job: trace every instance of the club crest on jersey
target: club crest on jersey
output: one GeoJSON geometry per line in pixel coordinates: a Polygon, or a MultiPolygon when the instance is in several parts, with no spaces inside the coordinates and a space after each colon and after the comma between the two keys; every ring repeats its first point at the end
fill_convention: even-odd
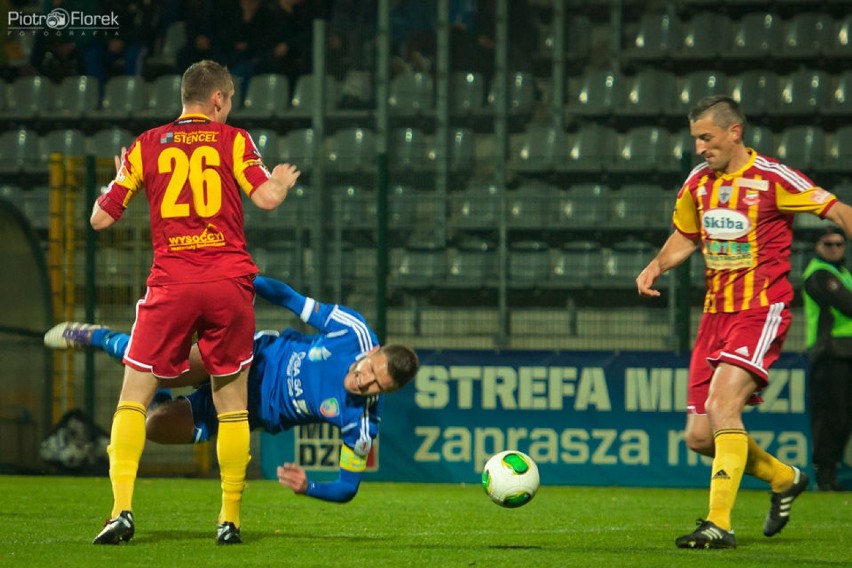
{"type": "Polygon", "coordinates": [[[329,418],[333,418],[339,415],[340,408],[338,401],[334,398],[330,398],[325,400],[321,403],[320,412],[324,417],[329,418]]]}
{"type": "Polygon", "coordinates": [[[721,186],[718,191],[719,199],[720,203],[727,204],[729,201],[733,191],[733,186],[721,186]]]}
{"type": "Polygon", "coordinates": [[[328,360],[332,354],[327,348],[318,346],[310,348],[308,355],[308,360],[313,361],[328,360]]]}
{"type": "Polygon", "coordinates": [[[749,219],[744,215],[736,210],[722,209],[712,209],[705,212],[702,218],[702,225],[704,230],[709,238],[719,240],[734,240],[747,234],[751,225],[749,219]]]}

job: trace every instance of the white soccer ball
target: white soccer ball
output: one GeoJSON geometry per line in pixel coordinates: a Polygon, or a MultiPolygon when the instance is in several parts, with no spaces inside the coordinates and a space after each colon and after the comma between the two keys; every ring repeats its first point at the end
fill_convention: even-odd
{"type": "Polygon", "coordinates": [[[485,492],[493,502],[502,507],[515,508],[525,505],[532,500],[540,485],[540,479],[537,464],[527,455],[517,450],[507,450],[494,455],[486,462],[482,474],[482,485],[485,492]]]}

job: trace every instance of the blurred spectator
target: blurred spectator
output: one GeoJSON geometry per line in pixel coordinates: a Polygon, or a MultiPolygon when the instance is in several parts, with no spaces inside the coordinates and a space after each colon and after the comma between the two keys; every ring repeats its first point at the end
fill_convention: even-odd
{"type": "MultiPolygon", "coordinates": [[[[205,59],[213,59],[214,21],[217,5],[223,3],[212,0],[186,0],[182,4],[182,9],[175,10],[174,4],[179,4],[179,0],[173,0],[167,12],[171,18],[176,18],[184,22],[186,33],[186,43],[177,54],[177,72],[181,74],[193,63],[205,59]]],[[[165,30],[161,33],[165,34],[165,30]]]]}
{"type": "Polygon", "coordinates": [[[259,62],[258,73],[276,73],[286,75],[292,89],[299,75],[311,73],[312,62],[313,20],[319,18],[327,18],[325,3],[321,0],[276,0],[270,11],[270,27],[269,46],[265,51],[259,62]]]}
{"type": "Polygon", "coordinates": [[[435,39],[437,8],[436,0],[397,0],[391,10],[390,18],[391,34],[391,51],[394,61],[395,72],[400,72],[412,66],[416,71],[429,72],[435,52],[435,39]]]}
{"type": "Polygon", "coordinates": [[[269,6],[260,0],[232,0],[223,2],[217,7],[215,16],[218,27],[212,46],[214,60],[227,66],[232,75],[242,80],[240,92],[245,93],[248,81],[257,71],[260,61],[271,47],[272,27],[272,12],[269,6]]]}
{"type": "Polygon", "coordinates": [[[371,69],[375,62],[375,40],[378,8],[377,0],[333,0],[330,12],[330,20],[328,36],[328,60],[329,72],[339,79],[343,79],[347,71],[371,69]]]}
{"type": "MultiPolygon", "coordinates": [[[[98,37],[93,34],[79,34],[71,35],[46,29],[43,33],[36,34],[30,58],[30,64],[22,70],[22,74],[41,74],[57,82],[65,77],[83,74],[97,76],[100,70],[97,53],[102,43],[102,37],[98,37]]],[[[95,0],[44,0],[42,13],[46,14],[57,8],[62,8],[69,12],[78,11],[88,14],[99,14],[99,3],[95,0]]]]}
{"type": "Polygon", "coordinates": [[[159,3],[149,0],[101,0],[100,13],[116,13],[120,28],[119,36],[106,36],[105,41],[96,43],[97,48],[92,50],[92,68],[99,72],[94,75],[103,83],[114,73],[113,68],[118,67],[118,74],[133,75],[141,75],[144,59],[152,50],[160,17],[159,3]]]}
{"type": "MultiPolygon", "coordinates": [[[[538,42],[533,16],[527,0],[508,0],[508,71],[530,71],[529,66],[538,42]]],[[[494,70],[496,39],[496,0],[476,0],[475,24],[470,36],[475,36],[475,44],[470,49],[471,57],[469,63],[473,70],[484,73],[488,77],[492,77],[494,70]]],[[[469,48],[453,49],[455,57],[461,57],[461,53],[469,48]]],[[[456,34],[456,39],[461,34],[456,34]]]]}

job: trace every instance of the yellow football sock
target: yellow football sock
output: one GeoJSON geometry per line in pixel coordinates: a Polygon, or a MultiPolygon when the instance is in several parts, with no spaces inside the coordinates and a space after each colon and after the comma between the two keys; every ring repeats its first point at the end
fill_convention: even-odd
{"type": "Polygon", "coordinates": [[[118,404],[111,428],[110,444],[107,448],[110,464],[109,473],[113,491],[114,501],[111,518],[115,518],[121,511],[132,510],[132,501],[136,477],[140,460],[144,449],[146,434],[145,435],[146,408],[140,403],[125,401],[118,404]]]}
{"type": "Polygon", "coordinates": [[[770,484],[773,492],[781,492],[789,489],[792,485],[794,478],[794,472],[791,467],[781,462],[776,458],[761,448],[751,436],[748,436],[748,456],[744,473],[752,475],[757,478],[770,484]]]}
{"type": "Polygon", "coordinates": [[[222,496],[222,507],[218,519],[218,523],[231,522],[240,528],[240,513],[242,494],[245,487],[246,470],[250,459],[250,433],[247,411],[238,411],[218,414],[219,428],[217,439],[217,456],[220,469],[222,496]]]}
{"type": "Polygon", "coordinates": [[[714,435],[715,449],[715,455],[712,465],[712,475],[710,485],[710,509],[707,520],[712,522],[724,530],[731,530],[731,512],[733,508],[746,463],[748,450],[748,436],[745,430],[735,429],[718,430],[714,435]]]}

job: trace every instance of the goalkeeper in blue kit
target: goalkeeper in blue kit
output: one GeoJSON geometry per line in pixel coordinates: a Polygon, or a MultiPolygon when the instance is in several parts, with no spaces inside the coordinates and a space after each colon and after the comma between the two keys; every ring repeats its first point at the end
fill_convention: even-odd
{"type": "MultiPolygon", "coordinates": [[[[405,345],[391,344],[379,347],[376,336],[359,313],[345,306],[324,304],[303,296],[284,283],[266,277],[256,277],[255,292],[265,300],[288,309],[319,330],[317,334],[305,334],[290,328],[280,331],[258,331],[254,338],[254,358],[249,372],[248,405],[250,427],[274,434],[300,424],[329,423],[338,427],[342,441],[339,478],[331,482],[312,482],[298,465],[286,463],[278,467],[279,482],[297,493],[335,502],[347,502],[356,495],[371,446],[378,433],[383,395],[391,393],[406,385],[416,375],[419,365],[416,353],[405,345]]],[[[172,387],[204,384],[188,395],[162,401],[149,411],[146,424],[147,438],[158,443],[174,444],[204,442],[217,433],[218,423],[207,373],[203,368],[197,345],[192,345],[190,371],[168,383],[172,387]]],[[[47,346],[59,349],[90,346],[101,349],[121,361],[131,336],[101,326],[65,321],[47,332],[44,341],[47,346]]]]}

